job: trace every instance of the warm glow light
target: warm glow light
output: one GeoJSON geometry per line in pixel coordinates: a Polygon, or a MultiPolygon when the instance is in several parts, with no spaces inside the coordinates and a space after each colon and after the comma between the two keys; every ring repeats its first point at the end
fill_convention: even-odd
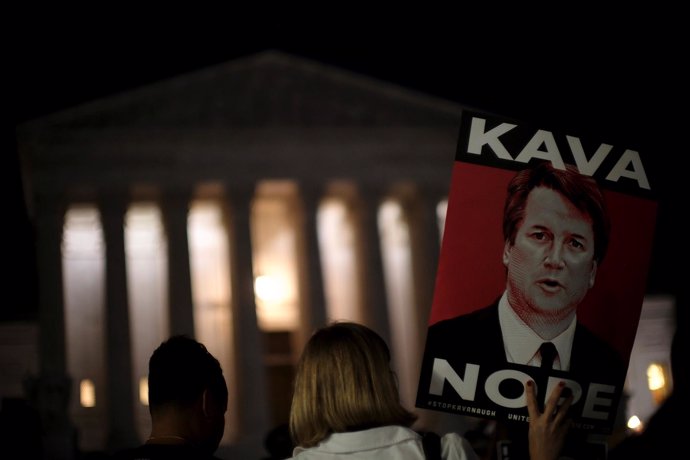
{"type": "Polygon", "coordinates": [[[148,378],[146,377],[142,377],[139,382],[139,397],[140,401],[143,405],[147,406],[149,405],[148,390],[148,378]]]}
{"type": "Polygon", "coordinates": [[[95,393],[95,386],[92,380],[88,379],[83,379],[80,383],[80,402],[82,407],[95,407],[96,402],[95,393]]]}
{"type": "Polygon", "coordinates": [[[653,391],[661,389],[665,387],[665,381],[664,370],[662,366],[658,364],[652,363],[647,369],[647,373],[648,385],[649,389],[653,391]]]}
{"type": "Polygon", "coordinates": [[[252,204],[251,228],[256,309],[258,325],[262,331],[279,331],[296,330],[299,326],[299,317],[300,307],[299,294],[300,280],[298,266],[300,261],[299,252],[302,242],[298,232],[301,212],[295,212],[300,208],[295,184],[291,182],[275,181],[267,181],[258,185],[255,198],[252,204]]]}
{"type": "Polygon", "coordinates": [[[285,287],[279,278],[271,275],[261,275],[256,277],[255,282],[255,294],[262,302],[280,302],[286,297],[285,287]]]}
{"type": "Polygon", "coordinates": [[[643,425],[640,419],[635,415],[633,415],[628,419],[627,423],[627,427],[632,430],[637,431],[641,431],[643,427],[643,425]]]}

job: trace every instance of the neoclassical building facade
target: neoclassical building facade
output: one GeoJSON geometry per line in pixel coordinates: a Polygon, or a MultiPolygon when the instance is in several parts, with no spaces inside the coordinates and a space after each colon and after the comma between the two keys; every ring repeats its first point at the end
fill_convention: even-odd
{"type": "MultiPolygon", "coordinates": [[[[331,320],[350,319],[366,323],[383,335],[391,346],[403,401],[413,408],[418,368],[432,295],[461,108],[452,103],[282,53],[266,52],[96,101],[26,123],[17,130],[29,208],[36,226],[39,279],[39,369],[34,388],[45,407],[57,407],[52,442],[69,452],[67,433],[74,427],[81,450],[114,449],[144,440],[148,433],[146,378],[148,358],[155,347],[170,334],[187,333],[204,342],[223,366],[230,391],[227,427],[221,450],[261,456],[263,437],[270,428],[287,420],[293,367],[310,332],[331,320]]],[[[433,423],[434,416],[422,413],[422,419],[433,423]]]]}

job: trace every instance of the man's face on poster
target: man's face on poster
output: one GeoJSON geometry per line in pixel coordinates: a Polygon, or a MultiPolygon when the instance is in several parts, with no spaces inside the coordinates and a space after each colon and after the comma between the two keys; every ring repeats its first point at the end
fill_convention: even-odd
{"type": "Polygon", "coordinates": [[[597,267],[594,257],[594,235],[590,216],[582,212],[558,192],[546,187],[537,187],[530,192],[527,198],[523,220],[518,224],[514,245],[506,241],[503,254],[503,262],[507,269],[507,289],[509,302],[519,315],[547,314],[555,319],[565,317],[575,310],[594,283],[597,267]]]}

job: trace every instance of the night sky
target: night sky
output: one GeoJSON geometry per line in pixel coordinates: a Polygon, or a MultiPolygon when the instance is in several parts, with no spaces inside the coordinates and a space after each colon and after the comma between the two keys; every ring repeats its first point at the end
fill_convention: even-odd
{"type": "Polygon", "coordinates": [[[58,21],[49,15],[25,17],[10,35],[6,107],[10,109],[4,137],[5,171],[15,218],[10,226],[11,256],[15,266],[10,283],[11,298],[21,299],[2,309],[0,320],[36,318],[35,273],[30,220],[23,205],[23,185],[20,179],[14,134],[15,124],[98,98],[271,48],[315,60],[484,110],[604,137],[609,143],[630,145],[650,155],[660,192],[660,212],[649,291],[668,292],[679,290],[678,270],[672,268],[679,233],[677,181],[681,180],[680,155],[688,150],[672,129],[679,125],[672,114],[684,108],[679,90],[685,81],[684,62],[688,52],[680,54],[681,42],[670,27],[655,30],[628,23],[614,27],[604,21],[596,29],[579,24],[562,30],[553,24],[549,30],[532,30],[528,37],[518,24],[502,35],[481,31],[459,34],[448,33],[441,37],[422,34],[420,30],[405,30],[391,34],[380,31],[365,33],[353,26],[348,34],[329,36],[303,32],[299,41],[277,31],[271,36],[258,33],[230,32],[239,19],[223,25],[199,22],[193,25],[166,24],[165,18],[133,25],[101,18],[84,21],[76,16],[58,21]]]}

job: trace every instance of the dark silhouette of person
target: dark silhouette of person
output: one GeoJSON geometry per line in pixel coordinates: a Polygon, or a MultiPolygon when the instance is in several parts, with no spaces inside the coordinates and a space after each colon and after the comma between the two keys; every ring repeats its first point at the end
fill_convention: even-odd
{"type": "Polygon", "coordinates": [[[116,453],[115,458],[119,460],[194,459],[217,459],[213,454],[217,450],[225,428],[224,416],[227,409],[228,391],[221,367],[217,359],[198,341],[183,335],[176,335],[163,342],[153,353],[149,362],[149,399],[152,427],[150,436],[143,445],[116,453]]]}
{"type": "Polygon", "coordinates": [[[291,457],[294,447],[290,433],[288,423],[283,423],[272,428],[266,435],[264,439],[264,446],[268,454],[263,460],[282,460],[291,457]]]}
{"type": "Polygon", "coordinates": [[[42,427],[39,412],[23,398],[14,398],[6,397],[2,399],[0,414],[0,447],[3,459],[19,458],[24,459],[42,459],[44,455],[42,443],[42,427]]]}

